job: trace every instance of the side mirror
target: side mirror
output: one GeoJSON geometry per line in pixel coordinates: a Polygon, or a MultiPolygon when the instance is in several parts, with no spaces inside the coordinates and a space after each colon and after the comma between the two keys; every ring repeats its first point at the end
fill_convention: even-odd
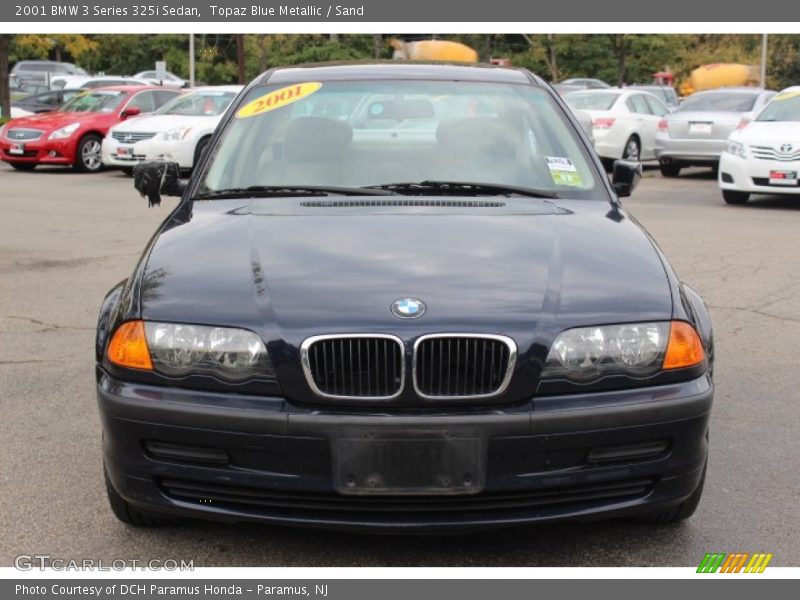
{"type": "Polygon", "coordinates": [[[169,196],[182,196],[187,186],[180,179],[180,169],[178,163],[165,161],[152,161],[138,164],[134,168],[133,176],[135,189],[139,192],[142,197],[147,197],[149,206],[160,205],[162,195],[169,196]]]}
{"type": "Polygon", "coordinates": [[[626,197],[630,196],[639,183],[642,177],[642,163],[622,160],[616,160],[613,165],[612,182],[612,187],[618,197],[626,197]]]}
{"type": "Polygon", "coordinates": [[[131,117],[141,114],[141,109],[138,107],[130,107],[123,110],[121,114],[121,118],[125,119],[131,117]]]}

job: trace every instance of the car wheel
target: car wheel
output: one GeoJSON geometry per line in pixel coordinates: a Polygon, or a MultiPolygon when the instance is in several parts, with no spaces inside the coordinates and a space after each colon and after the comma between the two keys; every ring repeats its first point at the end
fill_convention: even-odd
{"type": "Polygon", "coordinates": [[[670,162],[672,163],[660,163],[659,167],[661,174],[665,177],[678,177],[682,168],[678,163],[670,162]]]}
{"type": "Polygon", "coordinates": [[[74,167],[77,170],[83,172],[97,172],[101,170],[103,166],[102,161],[101,147],[102,139],[99,135],[93,134],[88,134],[81,139],[77,147],[76,157],[74,167]]]}
{"type": "Polygon", "coordinates": [[[704,484],[706,476],[707,462],[704,466],[701,478],[695,491],[685,500],[676,506],[644,514],[637,516],[637,520],[644,522],[664,524],[682,521],[692,516],[695,512],[699,504],[703,491],[704,484]]]}
{"type": "Polygon", "coordinates": [[[204,149],[208,143],[211,138],[207,136],[199,140],[196,146],[193,158],[192,168],[194,169],[198,163],[202,155],[204,149]]]}
{"type": "Polygon", "coordinates": [[[175,520],[166,516],[139,510],[122,498],[114,488],[111,482],[104,464],[104,477],[108,500],[110,507],[112,511],[119,521],[130,525],[139,526],[156,526],[168,524],[175,520]]]}
{"type": "Polygon", "coordinates": [[[639,162],[641,154],[640,142],[637,136],[633,135],[627,141],[625,145],[622,158],[626,160],[635,161],[639,162]]]}
{"type": "Polygon", "coordinates": [[[22,171],[31,171],[36,168],[37,164],[35,163],[9,163],[15,170],[22,171]]]}
{"type": "Polygon", "coordinates": [[[730,190],[723,190],[722,192],[724,200],[727,204],[739,205],[744,204],[749,200],[749,193],[730,190]]]}

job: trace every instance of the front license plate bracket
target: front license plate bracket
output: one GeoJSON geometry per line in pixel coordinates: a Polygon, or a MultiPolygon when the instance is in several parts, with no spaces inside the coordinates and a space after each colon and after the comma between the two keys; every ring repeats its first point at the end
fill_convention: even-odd
{"type": "Polygon", "coordinates": [[[479,493],[485,485],[485,448],[478,430],[473,428],[410,429],[396,430],[381,428],[348,428],[340,431],[332,441],[334,462],[333,471],[334,485],[340,493],[348,495],[450,495],[479,493]]]}

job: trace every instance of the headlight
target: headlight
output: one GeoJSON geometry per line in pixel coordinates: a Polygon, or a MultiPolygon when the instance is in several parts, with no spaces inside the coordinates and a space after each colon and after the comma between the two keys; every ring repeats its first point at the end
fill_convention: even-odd
{"type": "Polygon", "coordinates": [[[745,145],[739,142],[731,140],[728,140],[726,144],[725,152],[743,158],[747,158],[747,153],[745,145]]]}
{"type": "Polygon", "coordinates": [[[80,125],[80,123],[76,122],[53,131],[47,138],[53,140],[58,139],[64,139],[69,137],[76,132],[80,125]]]}
{"type": "Polygon", "coordinates": [[[167,131],[162,134],[162,138],[166,141],[178,141],[183,139],[187,136],[191,129],[191,127],[182,127],[167,131]]]}
{"type": "Polygon", "coordinates": [[[609,375],[625,375],[642,378],[652,375],[662,370],[688,367],[701,363],[704,359],[702,344],[694,328],[688,323],[676,321],[626,324],[569,329],[559,334],[551,346],[541,377],[545,379],[566,379],[582,383],[593,381],[609,375]]]}
{"type": "Polygon", "coordinates": [[[131,321],[119,326],[109,345],[108,356],[111,362],[120,366],[156,371],[165,375],[178,377],[193,374],[206,374],[229,380],[239,381],[258,376],[274,377],[274,372],[264,343],[256,333],[242,329],[184,324],[131,321]]]}

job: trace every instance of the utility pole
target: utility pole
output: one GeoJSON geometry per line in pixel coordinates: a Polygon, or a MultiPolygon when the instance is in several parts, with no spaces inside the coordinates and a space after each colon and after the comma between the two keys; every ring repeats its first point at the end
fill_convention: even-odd
{"type": "Polygon", "coordinates": [[[237,56],[238,78],[238,84],[243,85],[246,83],[245,78],[245,70],[244,47],[244,38],[243,34],[236,34],[236,52],[237,56]]]}
{"type": "Polygon", "coordinates": [[[762,36],[762,41],[760,73],[760,85],[762,88],[766,88],[766,74],[767,68],[768,46],[768,34],[764,33],[762,36]]]}
{"type": "Polygon", "coordinates": [[[189,79],[190,87],[195,87],[195,42],[194,35],[195,34],[191,33],[189,39],[189,79]]]}
{"type": "Polygon", "coordinates": [[[10,118],[10,92],[8,56],[11,36],[7,34],[0,34],[0,117],[6,118],[10,118]]]}

